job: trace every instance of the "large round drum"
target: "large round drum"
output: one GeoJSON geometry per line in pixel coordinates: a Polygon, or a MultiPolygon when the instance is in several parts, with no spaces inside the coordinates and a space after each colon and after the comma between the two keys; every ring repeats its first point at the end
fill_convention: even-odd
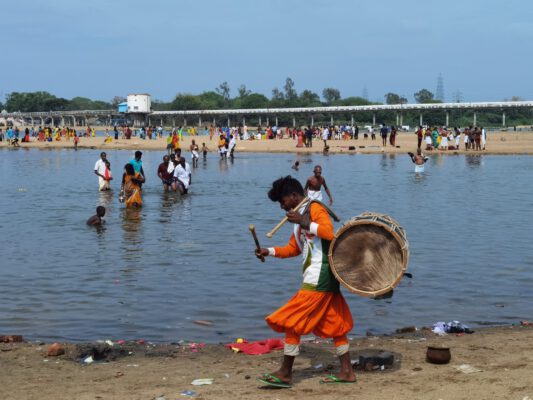
{"type": "Polygon", "coordinates": [[[338,230],[330,245],[328,257],[332,271],[341,284],[354,293],[366,297],[377,297],[386,294],[399,284],[407,267],[409,255],[409,247],[405,231],[394,219],[387,215],[370,212],[365,212],[353,218],[338,230]]]}

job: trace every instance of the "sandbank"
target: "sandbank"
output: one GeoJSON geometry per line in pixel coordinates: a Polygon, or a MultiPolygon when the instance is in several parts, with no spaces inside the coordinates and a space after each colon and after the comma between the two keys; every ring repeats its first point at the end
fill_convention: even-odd
{"type": "Polygon", "coordinates": [[[474,334],[437,336],[429,331],[421,331],[384,337],[369,337],[351,340],[351,359],[357,359],[360,352],[379,349],[395,353],[397,361],[391,370],[364,372],[357,372],[358,382],[354,384],[323,385],[318,382],[339,367],[332,343],[320,341],[305,342],[302,346],[302,352],[295,362],[293,389],[264,389],[254,377],[276,370],[283,354],[279,351],[257,356],[234,353],[221,345],[207,345],[195,353],[189,344],[170,344],[160,345],[147,343],[131,348],[113,361],[83,365],[75,358],[79,347],[74,344],[66,344],[66,354],[58,357],[46,356],[48,344],[26,343],[0,343],[0,396],[3,400],[20,399],[32,400],[87,399],[154,399],[162,395],[166,400],[184,398],[182,391],[191,390],[196,392],[195,399],[316,399],[333,400],[353,398],[360,399],[518,399],[533,398],[531,374],[533,370],[533,326],[515,325],[477,330],[474,334]],[[451,363],[443,365],[429,364],[425,359],[427,345],[449,347],[452,355],[451,363]],[[195,386],[190,384],[196,378],[214,378],[213,385],[195,386]],[[458,368],[465,364],[474,368],[473,373],[461,372],[458,368]]]}
{"type": "MultiPolygon", "coordinates": [[[[388,144],[384,148],[381,144],[381,138],[377,135],[377,140],[365,139],[361,133],[358,140],[328,140],[329,154],[404,154],[409,151],[416,151],[417,140],[416,135],[412,133],[401,133],[397,136],[395,148],[388,144]]],[[[425,154],[519,154],[533,154],[533,132],[488,132],[486,151],[465,151],[463,141],[461,139],[460,150],[445,150],[424,151],[425,154]]],[[[292,153],[322,153],[324,143],[320,140],[313,140],[313,148],[297,148],[295,139],[277,139],[275,140],[255,140],[237,141],[236,153],[243,152],[292,153]]],[[[125,150],[152,150],[166,152],[166,137],[149,140],[144,140],[134,136],[131,140],[122,139],[114,140],[110,143],[105,143],[103,137],[85,138],[81,137],[78,145],[78,149],[125,150]]],[[[39,142],[32,138],[32,142],[19,144],[21,148],[58,149],[74,149],[73,140],[68,141],[63,138],[61,141],[39,142]]],[[[182,151],[188,151],[191,141],[195,140],[200,147],[204,141],[211,152],[217,152],[217,142],[215,137],[210,141],[209,136],[201,135],[199,136],[184,136],[181,145],[182,151]]],[[[8,142],[4,141],[0,143],[0,148],[12,148],[8,142]]],[[[426,145],[422,143],[423,151],[426,145]]]]}

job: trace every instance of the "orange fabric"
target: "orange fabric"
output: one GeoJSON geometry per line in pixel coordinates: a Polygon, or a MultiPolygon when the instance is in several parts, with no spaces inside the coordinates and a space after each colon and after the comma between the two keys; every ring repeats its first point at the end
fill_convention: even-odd
{"type": "Polygon", "coordinates": [[[311,333],[324,338],[339,338],[348,333],[353,327],[353,322],[350,310],[344,298],[341,293],[325,292],[319,292],[307,290],[299,290],[289,301],[289,302],[267,317],[266,320],[270,327],[275,331],[288,333],[290,338],[294,339],[295,335],[303,335],[311,333]]]}
{"type": "MultiPolygon", "coordinates": [[[[138,207],[142,206],[141,187],[136,183],[132,179],[133,177],[125,173],[124,193],[126,197],[125,203],[126,207],[138,206],[138,207]]],[[[134,178],[138,178],[140,174],[136,172],[134,178]]]]}
{"type": "Polygon", "coordinates": [[[310,210],[309,208],[311,222],[315,222],[318,226],[317,235],[319,238],[324,239],[329,241],[333,240],[334,236],[334,229],[333,224],[329,215],[326,209],[321,205],[317,203],[311,203],[310,210]]]}
{"type": "Polygon", "coordinates": [[[275,251],[275,257],[281,258],[285,258],[294,257],[300,254],[301,252],[297,244],[294,234],[292,234],[290,239],[287,245],[283,247],[274,247],[275,251]]]}
{"type": "Polygon", "coordinates": [[[336,347],[337,347],[348,344],[349,343],[348,338],[346,335],[342,335],[342,336],[334,338],[333,338],[335,346],[336,347]]]}
{"type": "Polygon", "coordinates": [[[300,339],[301,335],[295,334],[296,333],[290,331],[286,331],[285,334],[285,343],[293,345],[297,345],[300,343],[300,339]]]}

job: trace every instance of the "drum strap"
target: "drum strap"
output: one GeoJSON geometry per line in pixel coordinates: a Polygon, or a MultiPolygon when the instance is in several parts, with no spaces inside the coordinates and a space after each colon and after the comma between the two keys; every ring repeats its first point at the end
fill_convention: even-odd
{"type": "Polygon", "coordinates": [[[328,206],[321,202],[317,200],[311,200],[306,206],[303,213],[304,214],[311,212],[309,210],[312,203],[317,203],[324,207],[327,211],[329,215],[333,218],[335,222],[339,222],[340,220],[337,216],[328,206]]]}

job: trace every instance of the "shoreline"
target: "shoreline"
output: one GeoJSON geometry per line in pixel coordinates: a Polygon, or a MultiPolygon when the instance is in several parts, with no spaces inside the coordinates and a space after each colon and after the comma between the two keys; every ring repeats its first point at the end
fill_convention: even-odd
{"type": "Polygon", "coordinates": [[[302,351],[294,365],[293,388],[280,390],[263,388],[254,378],[278,368],[282,355],[282,350],[256,356],[235,353],[219,344],[206,345],[189,343],[154,344],[141,342],[110,346],[104,343],[65,344],[66,354],[56,357],[47,355],[48,344],[41,343],[0,343],[0,392],[2,399],[155,399],[163,395],[168,400],[183,397],[182,391],[195,391],[194,397],[200,399],[246,399],[257,400],[267,398],[291,399],[297,396],[330,400],[355,396],[366,399],[427,399],[515,398],[520,399],[533,396],[530,375],[533,365],[533,325],[510,325],[478,329],[472,334],[448,334],[440,337],[429,331],[421,331],[353,339],[350,344],[351,357],[354,362],[361,354],[381,350],[394,353],[395,361],[392,367],[381,370],[366,371],[356,368],[358,382],[353,385],[320,385],[319,380],[338,370],[339,365],[331,341],[311,340],[302,343],[302,351]],[[439,365],[428,363],[425,359],[427,346],[450,347],[452,357],[449,364],[439,365]],[[96,362],[86,365],[79,362],[79,357],[106,348],[115,350],[107,353],[109,362],[96,362]],[[214,378],[212,385],[198,386],[191,385],[192,380],[201,378],[214,378]]]}
{"type": "MultiPolygon", "coordinates": [[[[461,138],[460,150],[439,150],[425,151],[423,142],[422,149],[426,155],[442,154],[447,155],[469,154],[474,155],[496,155],[533,155],[533,133],[490,132],[488,136],[486,150],[480,151],[464,150],[464,145],[461,138]]],[[[364,140],[361,133],[358,140],[328,140],[329,154],[405,154],[409,151],[416,151],[416,136],[411,133],[400,133],[396,140],[396,147],[391,147],[388,143],[386,147],[381,147],[381,137],[373,141],[369,138],[364,140]]],[[[321,140],[313,140],[313,148],[297,148],[294,139],[276,139],[274,140],[257,140],[237,141],[236,154],[252,152],[271,153],[318,154],[322,154],[323,144],[321,140]]],[[[166,137],[150,140],[134,137],[130,140],[122,139],[114,140],[110,143],[104,143],[104,137],[85,138],[81,137],[77,148],[81,150],[91,149],[108,150],[137,150],[166,152],[166,137]]],[[[73,141],[60,140],[62,141],[20,143],[20,149],[27,148],[50,149],[74,149],[73,141]]],[[[217,142],[214,137],[211,142],[208,136],[185,136],[180,143],[183,154],[189,153],[189,147],[193,139],[199,145],[205,142],[211,153],[217,153],[217,142]]],[[[0,145],[0,149],[15,148],[4,140],[0,145]]]]}

